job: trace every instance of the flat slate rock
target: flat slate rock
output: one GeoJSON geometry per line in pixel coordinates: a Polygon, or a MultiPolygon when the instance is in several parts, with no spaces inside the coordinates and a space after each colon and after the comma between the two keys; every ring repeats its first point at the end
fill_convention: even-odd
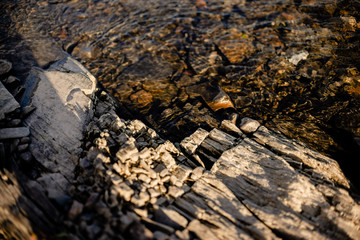
{"type": "Polygon", "coordinates": [[[20,107],[19,103],[15,100],[13,96],[12,96],[1,82],[0,83],[0,120],[4,119],[5,118],[5,114],[7,114],[15,110],[20,107]]]}
{"type": "Polygon", "coordinates": [[[293,140],[291,140],[280,134],[275,133],[263,126],[260,126],[254,134],[254,136],[262,142],[266,146],[271,148],[273,152],[286,156],[296,161],[301,162],[306,166],[312,169],[312,172],[316,174],[320,177],[327,179],[328,181],[332,181],[342,185],[347,188],[351,188],[349,182],[344,175],[339,165],[335,160],[325,156],[311,149],[304,144],[293,140]]]}
{"type": "Polygon", "coordinates": [[[10,139],[26,137],[29,136],[30,132],[28,128],[26,127],[18,127],[16,128],[6,128],[0,129],[0,140],[6,139],[10,139]]]}
{"type": "Polygon", "coordinates": [[[81,141],[83,137],[83,129],[91,118],[93,113],[91,108],[92,100],[88,95],[95,89],[96,82],[94,77],[82,67],[80,63],[68,57],[51,66],[49,70],[44,70],[37,68],[33,68],[29,78],[31,82],[38,85],[30,90],[33,92],[27,92],[25,95],[36,109],[24,122],[30,128],[32,136],[32,141],[30,145],[30,150],[36,159],[45,167],[54,172],[59,172],[66,178],[70,180],[73,178],[75,166],[81,150],[81,141]]]}

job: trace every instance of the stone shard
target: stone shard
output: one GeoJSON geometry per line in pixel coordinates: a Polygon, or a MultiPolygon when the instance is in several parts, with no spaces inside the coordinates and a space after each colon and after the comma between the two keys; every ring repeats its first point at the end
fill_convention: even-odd
{"type": "Polygon", "coordinates": [[[247,117],[242,119],[240,125],[240,129],[244,132],[249,134],[254,132],[260,127],[260,123],[257,121],[247,117]]]}
{"type": "Polygon", "coordinates": [[[306,60],[309,54],[307,51],[302,51],[300,52],[296,54],[295,54],[289,58],[289,62],[295,65],[296,65],[302,60],[306,60]]]}
{"type": "Polygon", "coordinates": [[[7,139],[20,138],[29,136],[30,133],[29,128],[25,127],[19,127],[15,128],[6,128],[0,129],[0,140],[7,139]]]}
{"type": "Polygon", "coordinates": [[[36,84],[32,88],[28,88],[24,95],[23,103],[27,104],[29,100],[36,109],[24,122],[30,128],[32,135],[32,141],[30,145],[30,150],[36,159],[44,166],[53,172],[58,172],[65,176],[69,180],[73,179],[75,166],[77,160],[81,151],[81,141],[83,138],[83,130],[92,116],[91,106],[92,102],[88,95],[94,91],[96,83],[95,78],[80,65],[77,61],[68,57],[63,60],[52,65],[49,70],[44,70],[37,68],[33,68],[28,80],[30,84],[36,84]]]}
{"type": "Polygon", "coordinates": [[[3,120],[5,117],[5,115],[15,110],[21,106],[19,104],[14,98],[8,91],[2,83],[1,81],[0,84],[0,120],[3,120]]]}
{"type": "Polygon", "coordinates": [[[223,120],[221,123],[220,128],[224,131],[234,136],[238,137],[242,137],[244,135],[240,129],[233,123],[229,120],[223,120]]]}
{"type": "Polygon", "coordinates": [[[194,154],[197,148],[201,143],[209,134],[210,133],[205,130],[200,128],[199,129],[195,131],[192,135],[186,138],[180,143],[181,147],[185,150],[186,153],[190,155],[194,154]]]}

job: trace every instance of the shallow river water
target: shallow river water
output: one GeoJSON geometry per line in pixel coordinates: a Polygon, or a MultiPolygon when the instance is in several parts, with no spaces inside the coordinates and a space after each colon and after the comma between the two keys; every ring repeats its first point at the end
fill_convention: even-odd
{"type": "Polygon", "coordinates": [[[218,126],[223,118],[238,121],[243,117],[251,117],[271,128],[279,130],[288,136],[301,140],[315,149],[337,159],[355,185],[358,178],[353,167],[360,158],[360,56],[359,51],[360,13],[360,2],[355,0],[346,1],[284,0],[187,0],[183,1],[139,0],[55,0],[43,1],[21,0],[14,1],[2,0],[0,4],[0,57],[13,61],[16,74],[24,81],[31,64],[45,67],[64,56],[62,49],[79,60],[96,76],[99,81],[118,101],[122,117],[139,117],[159,131],[166,138],[178,141],[200,127],[207,129],[218,126]]]}

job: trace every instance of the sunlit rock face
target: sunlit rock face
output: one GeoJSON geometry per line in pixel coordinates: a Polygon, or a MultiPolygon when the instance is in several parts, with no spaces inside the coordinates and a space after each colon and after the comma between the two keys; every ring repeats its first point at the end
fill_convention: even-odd
{"type": "MultiPolygon", "coordinates": [[[[168,138],[178,140],[201,127],[208,129],[219,126],[219,120],[235,112],[243,116],[249,116],[259,120],[268,127],[276,128],[290,137],[300,139],[316,149],[339,158],[348,159],[355,158],[359,152],[360,130],[359,95],[360,91],[358,47],[359,27],[359,3],[354,1],[272,1],[151,1],[101,1],[40,2],[36,1],[4,1],[8,5],[2,9],[6,18],[6,29],[12,29],[6,38],[18,40],[12,42],[11,49],[24,49],[25,58],[15,54],[23,62],[33,60],[42,66],[61,57],[53,50],[49,52],[44,50],[62,48],[78,59],[98,78],[101,83],[131,114],[140,117],[168,138]],[[22,11],[11,11],[12,5],[22,11]]],[[[26,72],[26,67],[21,68],[19,63],[18,69],[26,72]]],[[[11,54],[2,49],[0,54],[11,54]]]]}

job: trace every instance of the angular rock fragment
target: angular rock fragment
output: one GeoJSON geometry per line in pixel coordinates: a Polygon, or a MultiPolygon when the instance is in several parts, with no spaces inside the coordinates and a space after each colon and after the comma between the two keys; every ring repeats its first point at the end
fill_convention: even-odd
{"type": "Polygon", "coordinates": [[[197,148],[201,143],[209,134],[207,131],[200,128],[197,131],[190,136],[184,139],[180,144],[187,154],[191,155],[195,153],[195,151],[197,148]]]}
{"type": "Polygon", "coordinates": [[[244,132],[248,134],[250,134],[254,132],[260,127],[260,123],[257,121],[250,118],[243,118],[241,121],[240,125],[240,129],[244,132]]]}
{"type": "Polygon", "coordinates": [[[0,84],[0,120],[4,119],[6,114],[7,114],[15,110],[20,107],[19,103],[15,100],[13,96],[8,91],[2,83],[1,81],[0,84]]]}
{"type": "Polygon", "coordinates": [[[309,54],[307,51],[302,51],[292,56],[291,57],[289,60],[289,62],[295,65],[296,65],[302,60],[306,60],[309,54]]]}
{"type": "Polygon", "coordinates": [[[6,139],[10,139],[26,137],[29,136],[30,133],[29,128],[25,127],[19,127],[17,128],[6,128],[0,129],[0,140],[6,139]]]}
{"type": "Polygon", "coordinates": [[[244,135],[240,129],[233,123],[229,120],[224,120],[221,122],[220,129],[234,136],[238,137],[242,137],[244,135]]]}

